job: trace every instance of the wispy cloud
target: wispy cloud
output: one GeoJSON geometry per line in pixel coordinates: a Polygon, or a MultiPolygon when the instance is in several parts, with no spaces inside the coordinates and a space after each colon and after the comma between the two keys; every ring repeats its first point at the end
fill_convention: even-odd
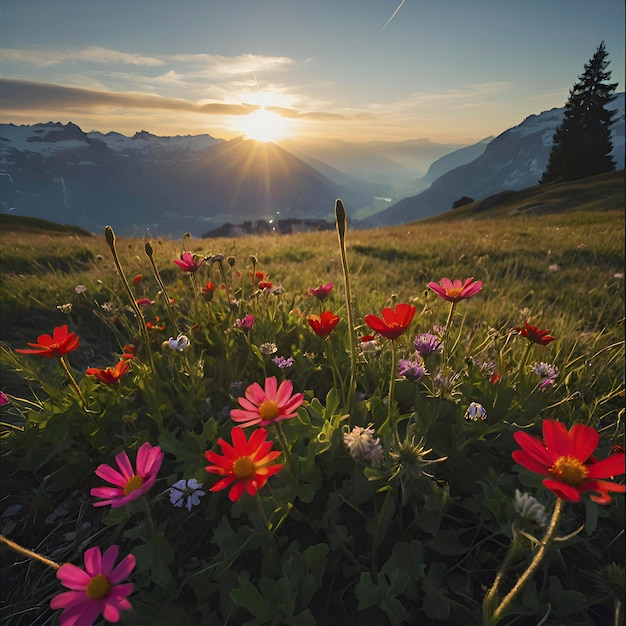
{"type": "Polygon", "coordinates": [[[9,61],[33,64],[42,67],[48,67],[65,63],[75,64],[80,63],[105,64],[124,64],[138,66],[164,66],[164,61],[155,57],[132,53],[128,53],[95,46],[90,47],[58,49],[52,48],[19,49],[13,48],[6,48],[2,50],[3,62],[9,61]]]}
{"type": "MultiPolygon", "coordinates": [[[[169,55],[167,59],[192,65],[199,70],[201,74],[219,77],[237,76],[262,72],[271,72],[285,70],[293,64],[293,60],[287,57],[279,56],[269,56],[249,54],[242,54],[231,57],[218,55],[196,54],[185,54],[183,55],[169,55]]],[[[192,70],[195,75],[199,72],[192,70]]]]}

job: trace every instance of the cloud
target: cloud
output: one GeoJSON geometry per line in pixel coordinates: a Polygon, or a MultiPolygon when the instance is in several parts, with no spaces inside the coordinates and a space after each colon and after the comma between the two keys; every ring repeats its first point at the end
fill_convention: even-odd
{"type": "Polygon", "coordinates": [[[156,109],[226,115],[246,115],[259,109],[257,105],[229,103],[195,103],[180,99],[170,98],[149,94],[127,93],[118,93],[79,88],[15,79],[0,79],[0,105],[5,113],[12,111],[21,112],[26,110],[47,112],[52,109],[61,110],[100,110],[114,108],[139,109],[156,109]]]}
{"type": "Polygon", "coordinates": [[[204,75],[215,78],[219,77],[236,76],[261,72],[286,70],[294,62],[289,57],[256,55],[248,53],[230,57],[218,55],[196,54],[171,55],[166,58],[175,61],[200,66],[200,72],[194,74],[204,75]]]}
{"type": "Polygon", "coordinates": [[[163,66],[165,61],[149,56],[123,52],[95,46],[67,49],[40,48],[34,49],[25,49],[7,48],[2,50],[3,62],[12,61],[33,64],[42,67],[48,67],[64,63],[79,63],[84,62],[98,64],[125,64],[137,66],[163,66]]]}

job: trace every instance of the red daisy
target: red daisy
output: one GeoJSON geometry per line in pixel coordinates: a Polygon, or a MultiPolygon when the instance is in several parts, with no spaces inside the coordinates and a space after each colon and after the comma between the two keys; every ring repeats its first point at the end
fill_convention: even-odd
{"type": "Polygon", "coordinates": [[[48,358],[59,358],[79,347],[79,337],[73,332],[68,332],[68,326],[64,325],[59,327],[54,328],[52,336],[48,334],[40,335],[37,339],[37,343],[27,343],[34,349],[16,349],[17,353],[36,355],[48,358]]]}
{"type": "Polygon", "coordinates": [[[212,451],[206,451],[205,456],[211,465],[205,467],[206,471],[224,476],[221,480],[211,487],[209,491],[216,491],[224,489],[235,483],[230,490],[229,497],[232,502],[238,501],[245,491],[253,497],[267,483],[268,479],[282,469],[283,464],[271,464],[282,452],[272,450],[273,442],[266,440],[267,430],[260,428],[256,429],[247,441],[242,427],[234,427],[231,431],[232,445],[221,438],[217,441],[222,450],[222,455],[212,451]]]}
{"type": "Polygon", "coordinates": [[[366,315],[364,319],[365,323],[373,330],[382,336],[389,339],[395,339],[405,332],[411,324],[416,311],[416,307],[405,303],[397,304],[395,312],[392,308],[386,308],[382,310],[382,318],[371,314],[366,315]]]}
{"type": "Polygon", "coordinates": [[[581,424],[575,424],[569,431],[561,422],[550,420],[543,420],[543,442],[525,432],[516,432],[513,436],[522,449],[512,452],[513,459],[525,468],[549,477],[543,480],[543,484],[554,492],[557,497],[569,502],[579,502],[583,493],[590,492],[590,499],[600,504],[608,504],[611,500],[609,492],[625,492],[626,486],[601,479],[624,474],[624,453],[614,454],[601,461],[592,456],[599,442],[599,434],[594,428],[581,424]]]}
{"type": "Polygon", "coordinates": [[[520,332],[520,334],[531,342],[545,346],[556,339],[555,337],[550,335],[550,331],[546,329],[540,329],[535,326],[529,325],[528,320],[526,320],[523,327],[516,327],[516,330],[520,332]]]}
{"type": "Polygon", "coordinates": [[[339,316],[335,315],[330,311],[326,310],[320,315],[310,315],[307,319],[309,324],[315,333],[317,335],[321,337],[327,337],[333,330],[340,320],[339,316]]]}
{"type": "Polygon", "coordinates": [[[94,376],[101,382],[105,384],[112,384],[118,382],[121,376],[127,372],[130,368],[130,363],[126,360],[121,360],[113,367],[109,367],[102,369],[93,367],[86,369],[86,375],[94,376]]]}

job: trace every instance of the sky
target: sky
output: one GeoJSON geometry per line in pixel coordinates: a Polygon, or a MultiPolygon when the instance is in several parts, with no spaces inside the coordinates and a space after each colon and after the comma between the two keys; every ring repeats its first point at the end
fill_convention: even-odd
{"type": "Polygon", "coordinates": [[[395,141],[424,138],[437,143],[468,144],[505,131],[530,115],[565,105],[570,90],[603,40],[618,93],[624,90],[625,0],[0,0],[0,122],[5,123],[74,122],[85,131],[118,132],[131,136],[141,130],[163,136],[208,134],[225,140],[240,136],[276,141],[285,136],[304,140],[395,141]]]}

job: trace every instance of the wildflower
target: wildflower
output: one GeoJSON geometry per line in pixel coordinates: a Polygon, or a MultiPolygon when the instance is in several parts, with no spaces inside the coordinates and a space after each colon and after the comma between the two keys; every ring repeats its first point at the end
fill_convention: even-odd
{"type": "Polygon", "coordinates": [[[189,341],[188,337],[182,334],[179,334],[176,339],[170,337],[168,341],[163,343],[167,343],[171,349],[175,351],[182,352],[189,345],[189,341]]]}
{"type": "Polygon", "coordinates": [[[458,279],[452,281],[447,278],[442,278],[439,283],[433,282],[428,282],[428,287],[436,293],[442,298],[453,303],[469,298],[477,294],[482,289],[482,281],[474,281],[473,278],[468,278],[463,282],[458,279]]]}
{"type": "Polygon", "coordinates": [[[234,381],[229,384],[229,390],[230,394],[234,396],[238,396],[245,392],[245,385],[243,381],[234,381]]]}
{"type": "Polygon", "coordinates": [[[321,301],[325,300],[333,289],[334,285],[331,283],[327,283],[324,285],[320,285],[317,287],[312,287],[308,288],[308,293],[316,298],[321,301]]]}
{"type": "Polygon", "coordinates": [[[433,379],[433,383],[436,389],[442,392],[449,392],[453,394],[459,378],[460,378],[460,374],[451,371],[445,375],[440,367],[433,379]]]}
{"type": "Polygon", "coordinates": [[[56,307],[61,313],[69,315],[72,311],[72,304],[70,303],[64,303],[66,304],[57,305],[57,307],[56,307]]]}
{"type": "Polygon", "coordinates": [[[439,336],[431,333],[421,333],[415,337],[414,342],[415,348],[422,358],[426,358],[432,355],[441,353],[443,348],[443,344],[439,336]]]}
{"type": "Polygon", "coordinates": [[[487,413],[484,407],[479,403],[475,402],[471,402],[467,409],[465,413],[464,418],[470,421],[485,421],[487,418],[487,413]]]}
{"type": "Polygon", "coordinates": [[[134,555],[130,554],[123,558],[117,566],[115,565],[119,552],[119,547],[113,544],[102,555],[99,547],[90,548],[84,552],[84,570],[74,564],[64,563],[57,571],[56,577],[71,591],[63,592],[51,599],[50,606],[53,610],[64,609],[59,620],[61,626],[72,626],[76,624],[91,626],[101,614],[107,622],[118,622],[120,618],[120,611],[132,609],[127,597],[132,593],[132,583],[121,584],[135,568],[136,562],[134,555]]]}
{"type": "Polygon", "coordinates": [[[268,281],[260,281],[258,284],[259,289],[264,290],[272,290],[273,285],[272,282],[268,281]]]}
{"type": "Polygon", "coordinates": [[[412,382],[419,382],[427,372],[423,364],[420,360],[400,359],[397,367],[398,375],[403,377],[412,382]]]}
{"type": "Polygon", "coordinates": [[[265,381],[264,390],[256,381],[245,390],[245,397],[237,398],[242,409],[232,409],[230,413],[232,419],[245,427],[253,425],[265,426],[275,424],[283,420],[295,417],[297,408],[302,404],[304,398],[302,392],[292,395],[293,385],[291,381],[285,379],[278,387],[276,377],[268,377],[265,381]]]}
{"type": "Polygon", "coordinates": [[[201,289],[201,292],[210,299],[211,299],[217,287],[217,285],[211,281],[209,279],[201,289]]]}
{"type": "Polygon", "coordinates": [[[559,369],[556,365],[543,362],[540,362],[533,364],[532,369],[533,373],[541,377],[541,380],[538,387],[543,390],[548,386],[554,384],[555,381],[559,373],[559,369]]]}
{"type": "Polygon", "coordinates": [[[339,316],[335,315],[330,311],[326,310],[320,315],[310,315],[307,319],[310,326],[317,336],[328,337],[340,320],[339,316]]]}
{"type": "Polygon", "coordinates": [[[590,499],[599,504],[607,504],[612,500],[608,492],[619,492],[623,493],[626,489],[625,485],[599,479],[613,477],[624,473],[624,453],[614,454],[604,460],[598,461],[592,455],[599,442],[599,434],[594,428],[581,424],[576,424],[568,431],[565,425],[560,422],[552,420],[543,420],[543,442],[522,431],[514,434],[515,439],[522,449],[512,452],[513,460],[529,470],[547,476],[542,483],[554,492],[557,497],[569,502],[579,502],[583,493],[590,492],[590,499]]]}
{"type": "Polygon", "coordinates": [[[388,339],[395,339],[405,332],[412,321],[416,311],[416,307],[412,305],[402,303],[397,305],[395,311],[390,308],[383,309],[381,318],[371,314],[366,315],[364,319],[365,323],[373,330],[382,336],[388,339]]]}
{"type": "Polygon", "coordinates": [[[102,310],[106,312],[107,313],[111,314],[116,312],[116,308],[114,304],[112,302],[109,301],[105,302],[101,305],[102,310]]]}
{"type": "Polygon", "coordinates": [[[396,442],[394,449],[389,453],[393,466],[393,471],[390,477],[391,480],[398,476],[405,478],[411,481],[424,476],[429,478],[433,478],[432,474],[426,472],[424,468],[431,464],[441,462],[447,459],[447,457],[442,457],[438,459],[427,459],[426,455],[432,452],[432,448],[427,450],[424,445],[424,439],[422,436],[416,443],[416,437],[415,432],[416,428],[415,424],[411,424],[407,429],[405,440],[396,442]]]}
{"type": "Polygon", "coordinates": [[[278,349],[275,343],[269,342],[267,342],[260,345],[259,349],[262,354],[268,355],[276,353],[278,349]]]}
{"type": "Polygon", "coordinates": [[[210,262],[213,263],[223,263],[226,257],[222,254],[218,253],[213,255],[210,258],[210,262]]]}
{"type": "Polygon", "coordinates": [[[548,516],[545,506],[538,502],[534,497],[527,493],[522,493],[517,489],[515,490],[514,507],[516,514],[525,521],[543,527],[547,526],[548,516]]]}
{"type": "Polygon", "coordinates": [[[103,501],[94,503],[95,507],[105,506],[110,504],[112,508],[118,508],[139,498],[151,488],[155,482],[164,457],[159,446],[154,447],[148,441],[138,449],[136,463],[136,474],[125,451],[116,455],[115,460],[121,472],[106,464],[99,465],[95,472],[99,477],[116,486],[114,487],[100,487],[92,488],[90,492],[92,496],[105,499],[103,501]]]}
{"type": "Polygon", "coordinates": [[[279,356],[272,359],[272,361],[278,368],[282,369],[286,369],[292,367],[294,363],[294,358],[290,357],[286,358],[282,356],[279,356]]]}
{"type": "Polygon", "coordinates": [[[2,392],[4,391],[0,392],[0,406],[8,404],[9,402],[8,398],[4,392],[2,392]]]}
{"type": "Polygon", "coordinates": [[[160,317],[156,315],[154,321],[147,321],[146,324],[147,329],[156,332],[161,332],[165,330],[166,326],[166,322],[161,322],[160,317]]]}
{"type": "Polygon", "coordinates": [[[122,351],[123,353],[121,359],[134,359],[139,348],[139,340],[135,340],[123,346],[122,351]]]}
{"type": "Polygon", "coordinates": [[[154,301],[149,298],[145,297],[144,298],[140,298],[136,300],[136,304],[139,306],[150,306],[154,304],[154,301]]]}
{"type": "Polygon", "coordinates": [[[520,334],[531,342],[545,346],[556,339],[555,337],[550,335],[550,331],[546,329],[544,330],[528,324],[528,320],[526,320],[523,327],[517,327],[514,329],[521,333],[520,334]]]}
{"type": "Polygon", "coordinates": [[[259,282],[265,279],[265,276],[264,272],[260,271],[255,271],[257,272],[249,272],[250,277],[252,281],[255,286],[259,284],[259,282]]]}
{"type": "Polygon", "coordinates": [[[383,453],[383,449],[380,443],[380,438],[374,438],[375,432],[371,423],[365,428],[356,426],[348,433],[344,433],[344,443],[348,449],[351,457],[356,460],[369,460],[373,466],[378,467],[382,464],[383,453]]]}
{"type": "Polygon", "coordinates": [[[235,321],[235,326],[243,330],[247,330],[251,329],[254,324],[255,320],[254,316],[248,314],[244,317],[235,321]]]}
{"type": "Polygon", "coordinates": [[[101,383],[108,384],[113,384],[119,381],[120,378],[130,369],[130,365],[127,360],[121,360],[113,367],[109,367],[102,369],[91,367],[86,370],[86,375],[91,376],[95,376],[101,383]]]}
{"type": "Polygon", "coordinates": [[[85,285],[80,284],[75,287],[75,292],[80,294],[85,292],[87,289],[85,285]]]}
{"type": "Polygon", "coordinates": [[[54,328],[52,336],[48,334],[44,334],[39,336],[36,343],[27,343],[33,349],[15,349],[17,353],[36,355],[48,358],[59,358],[79,347],[79,337],[73,332],[68,332],[68,326],[64,325],[59,327],[54,328]]]}
{"type": "Polygon", "coordinates": [[[193,255],[189,251],[182,253],[180,259],[174,259],[173,262],[183,269],[185,272],[195,273],[204,262],[205,261],[204,257],[193,255]]]}
{"type": "Polygon", "coordinates": [[[231,431],[232,445],[221,438],[217,442],[222,450],[223,455],[210,451],[206,451],[205,456],[210,465],[205,467],[206,471],[225,476],[209,489],[213,492],[224,489],[235,483],[230,490],[229,499],[233,502],[238,501],[245,491],[253,497],[267,482],[269,477],[279,472],[282,468],[283,464],[271,464],[282,452],[271,450],[273,445],[272,441],[266,441],[267,435],[267,430],[260,428],[255,430],[247,441],[242,427],[234,427],[231,431]]]}
{"type": "Polygon", "coordinates": [[[617,279],[622,279],[624,278],[624,274],[622,273],[616,273],[612,276],[617,279]]]}
{"type": "Polygon", "coordinates": [[[494,362],[485,361],[481,361],[475,357],[469,356],[469,362],[478,368],[481,374],[485,374],[490,377],[494,376],[496,365],[494,362]]]}
{"type": "Polygon", "coordinates": [[[362,354],[372,354],[378,351],[379,347],[378,341],[374,335],[365,335],[360,338],[359,343],[359,349],[362,354]]]}
{"type": "Polygon", "coordinates": [[[185,506],[190,511],[192,507],[198,505],[200,501],[200,496],[204,496],[205,492],[201,490],[203,483],[198,483],[194,477],[188,480],[182,479],[173,484],[169,489],[170,501],[174,506],[179,507],[185,506]]]}
{"type": "Polygon", "coordinates": [[[133,281],[135,285],[137,285],[142,281],[143,277],[143,275],[142,274],[138,274],[134,277],[133,281]]]}
{"type": "Polygon", "coordinates": [[[549,271],[557,272],[560,268],[558,264],[552,264],[548,266],[549,271]]]}

